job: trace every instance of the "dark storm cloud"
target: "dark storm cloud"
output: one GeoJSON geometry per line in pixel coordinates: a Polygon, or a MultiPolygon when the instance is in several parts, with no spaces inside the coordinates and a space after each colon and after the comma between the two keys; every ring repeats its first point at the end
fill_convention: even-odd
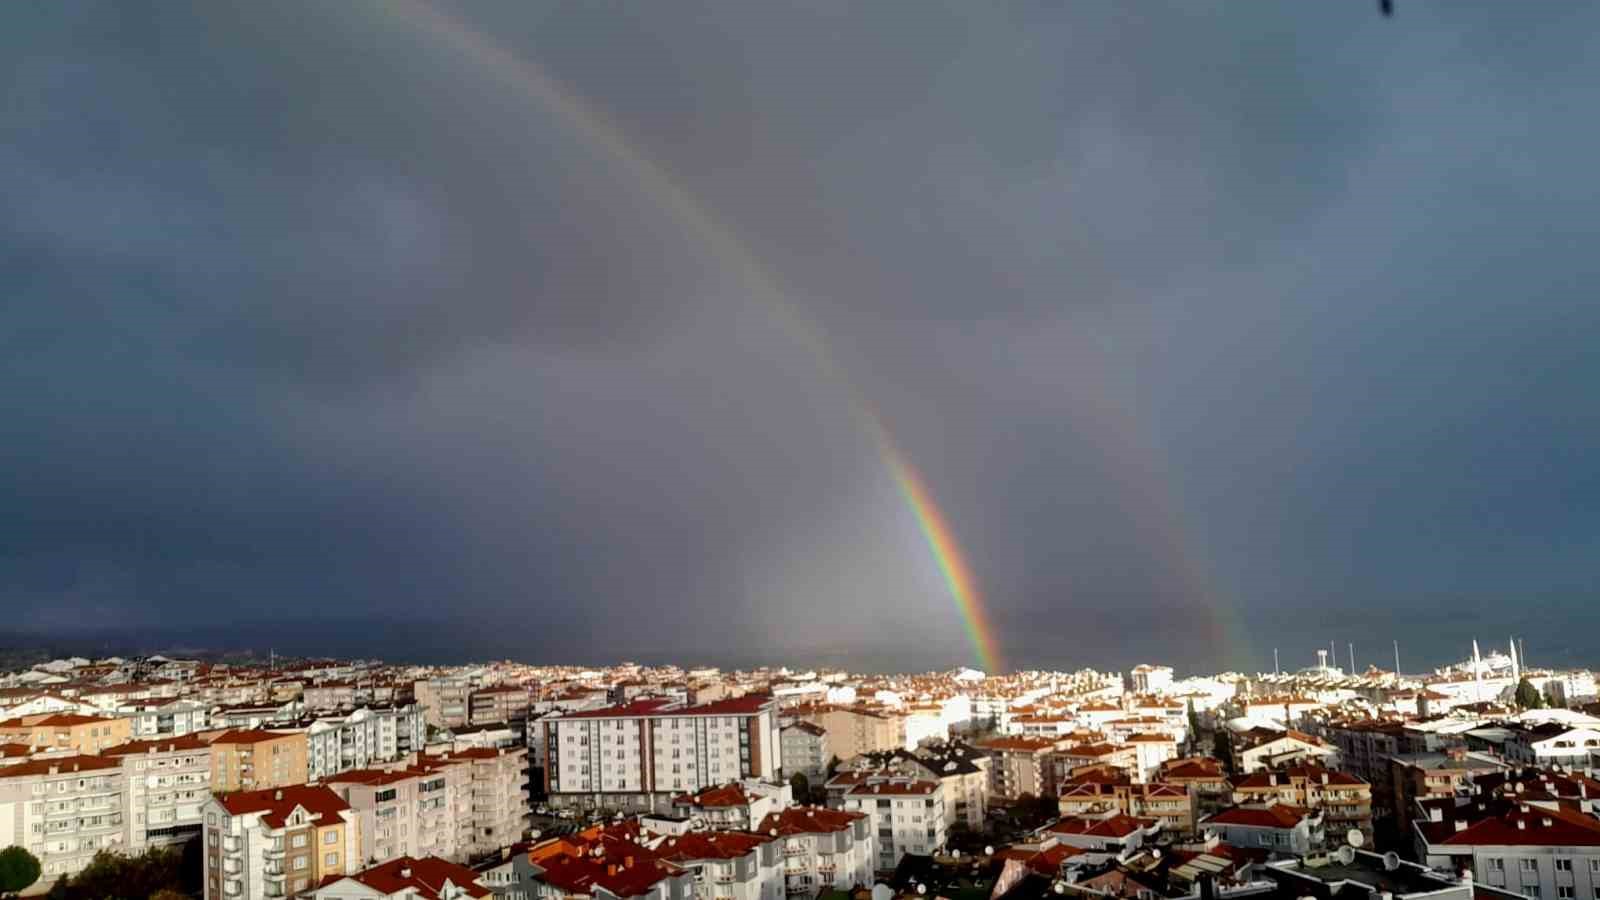
{"type": "MultiPolygon", "coordinates": [[[[832,346],[947,507],[1017,663],[1115,665],[1146,654],[1188,664],[1263,664],[1274,642],[1297,654],[1334,638],[1376,648],[1396,635],[1428,659],[1448,656],[1474,632],[1497,636],[1540,611],[1549,654],[1580,655],[1561,627],[1593,624],[1596,441],[1593,276],[1596,13],[1405,5],[1393,20],[1357,3],[803,7],[488,3],[450,10],[483,36],[533,61],[610,120],[736,234],[832,346]],[[1419,629],[1448,615],[1455,623],[1431,639],[1419,629]]],[[[39,628],[220,625],[288,616],[448,620],[460,652],[571,659],[698,654],[727,661],[816,653],[878,665],[939,665],[967,658],[958,616],[845,395],[686,219],[554,112],[393,5],[210,4],[201,11],[60,3],[9,10],[0,37],[0,277],[9,435],[0,445],[0,595],[39,628]]],[[[449,655],[414,632],[387,632],[390,655],[449,655]]]]}

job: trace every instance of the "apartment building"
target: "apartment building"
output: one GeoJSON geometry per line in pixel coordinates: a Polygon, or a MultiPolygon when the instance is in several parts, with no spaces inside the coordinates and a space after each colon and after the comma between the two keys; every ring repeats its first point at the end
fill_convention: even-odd
{"type": "Polygon", "coordinates": [[[403,703],[365,706],[340,714],[318,716],[304,724],[307,744],[307,763],[308,781],[325,779],[339,772],[364,768],[401,759],[410,753],[422,751],[425,745],[426,727],[421,709],[415,704],[403,703]]]}
{"type": "Polygon", "coordinates": [[[930,855],[945,844],[948,836],[948,824],[943,792],[937,781],[890,776],[869,779],[845,792],[844,810],[866,816],[876,837],[875,871],[892,872],[904,854],[930,855]]]}
{"type": "Polygon", "coordinates": [[[1374,804],[1385,808],[1387,814],[1395,816],[1403,834],[1409,834],[1417,802],[1437,798],[1452,797],[1474,779],[1505,771],[1508,767],[1505,762],[1494,756],[1458,749],[1442,753],[1410,753],[1389,757],[1389,776],[1384,783],[1385,791],[1374,790],[1374,804]]]}
{"type": "Polygon", "coordinates": [[[117,758],[83,755],[60,755],[39,758],[0,767],[0,846],[22,846],[34,855],[41,864],[40,888],[82,870],[99,850],[120,848],[124,840],[125,778],[117,758]]]}
{"type": "Polygon", "coordinates": [[[315,900],[461,900],[465,898],[489,898],[494,893],[479,873],[441,858],[405,856],[366,868],[359,872],[330,880],[307,895],[315,900]]]}
{"type": "Polygon", "coordinates": [[[363,859],[368,862],[385,862],[401,857],[420,856],[464,862],[460,839],[470,835],[470,824],[458,822],[456,788],[464,782],[470,803],[470,774],[463,780],[450,779],[446,767],[398,766],[381,769],[363,769],[336,774],[326,784],[350,807],[362,838],[363,859]]]}
{"type": "Polygon", "coordinates": [[[662,859],[634,839],[639,834],[625,827],[616,831],[592,828],[570,837],[546,841],[513,858],[512,883],[495,887],[501,897],[523,896],[553,900],[581,897],[604,900],[693,900],[697,895],[695,876],[688,868],[662,859]]]}
{"type": "Polygon", "coordinates": [[[1322,731],[1339,751],[1338,765],[1350,773],[1370,783],[1383,780],[1388,774],[1388,758],[1407,751],[1409,740],[1404,723],[1392,720],[1369,719],[1328,724],[1322,731]]]}
{"type": "Polygon", "coordinates": [[[1231,805],[1232,786],[1220,762],[1210,757],[1191,757],[1171,760],[1162,765],[1155,778],[1156,782],[1179,785],[1185,788],[1194,800],[1197,815],[1204,816],[1231,805]]]}
{"type": "Polygon", "coordinates": [[[204,704],[187,699],[177,698],[151,698],[124,703],[116,708],[117,716],[129,719],[132,739],[146,740],[178,737],[205,730],[209,727],[209,712],[204,704]]]}
{"type": "Polygon", "coordinates": [[[962,742],[952,741],[940,744],[926,745],[917,751],[913,758],[921,767],[921,776],[937,779],[944,787],[947,816],[952,827],[961,824],[971,831],[980,832],[985,829],[990,785],[988,755],[962,742]]]}
{"type": "Polygon", "coordinates": [[[1165,783],[1135,782],[1126,772],[1106,767],[1099,767],[1079,774],[1062,785],[1057,802],[1061,815],[1072,817],[1092,817],[1113,814],[1154,820],[1163,828],[1176,834],[1188,834],[1194,831],[1197,813],[1195,799],[1185,785],[1165,783]]]}
{"type": "Polygon", "coordinates": [[[879,856],[876,846],[876,831],[868,817],[862,813],[824,808],[795,806],[767,816],[758,828],[758,832],[780,839],[784,865],[785,894],[815,896],[824,889],[848,890],[857,885],[871,884],[879,856]]]}
{"type": "Polygon", "coordinates": [[[1303,856],[1326,846],[1322,812],[1278,803],[1234,807],[1220,811],[1204,820],[1200,827],[1214,832],[1224,841],[1236,847],[1282,854],[1303,856]]]}
{"type": "Polygon", "coordinates": [[[518,685],[496,685],[472,691],[469,697],[469,724],[478,726],[495,723],[521,723],[528,718],[531,700],[529,688],[518,685]]]}
{"type": "Polygon", "coordinates": [[[1173,668],[1166,666],[1142,664],[1132,669],[1129,680],[1133,691],[1139,694],[1153,694],[1165,691],[1171,686],[1173,679],[1173,668]]]}
{"type": "Polygon", "coordinates": [[[1417,857],[1431,867],[1452,872],[1471,871],[1475,883],[1513,892],[1537,900],[1588,900],[1600,896],[1600,821],[1555,803],[1523,802],[1515,795],[1491,798],[1480,796],[1423,801],[1413,823],[1417,857]]]}
{"type": "Polygon", "coordinates": [[[108,749],[101,755],[119,761],[125,784],[123,811],[126,832],[125,851],[137,855],[150,847],[180,844],[197,835],[201,828],[203,806],[210,795],[211,763],[211,746],[196,734],[177,737],[134,741],[108,749]]]}
{"type": "Polygon", "coordinates": [[[778,735],[772,698],[766,695],[750,695],[701,705],[661,699],[636,700],[622,706],[556,714],[540,720],[543,728],[545,790],[554,805],[592,808],[643,809],[666,808],[677,795],[720,784],[752,778],[769,780],[777,778],[780,764],[778,735]]]}
{"type": "Polygon", "coordinates": [[[1236,738],[1234,752],[1235,768],[1242,774],[1281,768],[1289,765],[1310,763],[1327,766],[1336,765],[1340,759],[1339,750],[1321,739],[1294,729],[1278,732],[1267,729],[1255,729],[1236,738]]]}
{"type": "Polygon", "coordinates": [[[830,750],[826,729],[811,722],[799,721],[780,728],[781,766],[784,776],[801,774],[813,782],[820,782],[826,773],[830,755],[830,750]]]}
{"type": "Polygon", "coordinates": [[[1057,843],[1083,850],[1122,855],[1136,851],[1144,844],[1146,837],[1157,830],[1139,819],[1120,813],[1107,813],[1093,816],[1067,816],[1041,830],[1038,835],[1042,842],[1053,839],[1057,843]]]}
{"type": "Polygon", "coordinates": [[[474,683],[467,676],[436,676],[413,683],[413,695],[416,703],[422,710],[426,724],[435,728],[453,728],[470,725],[470,698],[474,683]]]}
{"type": "Polygon", "coordinates": [[[709,831],[647,836],[644,843],[661,859],[687,870],[692,875],[696,900],[785,900],[784,860],[779,840],[771,836],[732,831],[709,831]]]}
{"type": "Polygon", "coordinates": [[[211,739],[211,774],[210,787],[213,792],[252,791],[303,784],[308,780],[307,751],[307,735],[303,732],[273,732],[258,730],[227,730],[211,739]]]}
{"type": "MultiPolygon", "coordinates": [[[[529,813],[528,792],[525,787],[526,750],[522,748],[479,748],[420,758],[419,763],[437,769],[453,764],[466,768],[469,774],[466,782],[467,816],[470,828],[457,850],[470,861],[523,839],[529,813]]],[[[458,781],[457,816],[463,808],[458,781]]]]}
{"type": "Polygon", "coordinates": [[[306,710],[315,711],[329,711],[350,708],[356,705],[358,692],[356,684],[350,681],[336,680],[304,685],[301,695],[301,703],[306,710]]]}
{"type": "Polygon", "coordinates": [[[1323,811],[1326,829],[1341,835],[1351,828],[1359,829],[1370,842],[1372,835],[1372,792],[1370,784],[1354,775],[1314,766],[1298,766],[1279,771],[1255,773],[1235,782],[1233,798],[1237,805],[1262,805],[1274,802],[1323,811]]]}
{"type": "Polygon", "coordinates": [[[904,718],[889,711],[855,707],[822,705],[796,708],[785,712],[785,719],[809,722],[822,728],[827,734],[828,748],[831,756],[844,760],[869,752],[900,749],[906,746],[906,728],[904,718]]]}
{"type": "Polygon", "coordinates": [[[990,796],[1015,799],[1024,795],[1039,796],[1052,796],[1056,794],[1057,777],[1049,758],[1050,754],[1060,746],[1060,741],[1048,738],[1011,737],[997,737],[978,742],[977,748],[986,753],[990,761],[990,796]]]}
{"type": "Polygon", "coordinates": [[[693,794],[685,794],[673,800],[673,811],[716,829],[749,831],[769,814],[785,808],[795,802],[788,784],[774,784],[751,779],[745,781],[707,788],[693,794]]]}
{"type": "Polygon", "coordinates": [[[129,740],[132,732],[131,719],[64,713],[44,713],[17,717],[0,722],[0,743],[18,743],[28,745],[34,752],[53,751],[69,751],[80,754],[93,754],[129,740]]]}
{"type": "Polygon", "coordinates": [[[353,871],[362,857],[359,827],[348,806],[327,786],[298,786],[242,791],[211,797],[203,809],[204,900],[228,900],[301,896],[318,885],[323,879],[353,871]]]}

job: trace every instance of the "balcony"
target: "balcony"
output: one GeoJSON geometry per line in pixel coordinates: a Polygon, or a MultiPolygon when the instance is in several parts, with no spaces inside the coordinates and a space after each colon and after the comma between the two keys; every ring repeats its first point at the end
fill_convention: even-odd
{"type": "Polygon", "coordinates": [[[784,857],[797,857],[809,854],[809,848],[804,846],[786,845],[783,850],[784,857]]]}

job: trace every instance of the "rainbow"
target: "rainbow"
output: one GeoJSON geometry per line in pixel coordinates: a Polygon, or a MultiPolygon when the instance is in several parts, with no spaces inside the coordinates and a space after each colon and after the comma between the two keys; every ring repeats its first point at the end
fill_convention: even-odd
{"type": "Polygon", "coordinates": [[[976,580],[952,529],[927,484],[900,449],[866,397],[846,376],[820,329],[788,302],[776,279],[739,237],[708,210],[662,166],[638,150],[621,129],[561,85],[542,68],[421,0],[397,0],[367,7],[390,12],[425,35],[439,39],[515,89],[524,92],[563,121],[587,144],[601,149],[637,180],[653,198],[688,226],[723,264],[731,268],[754,297],[765,305],[793,338],[810,352],[822,372],[841,387],[853,415],[873,438],[877,451],[914,516],[964,622],[977,664],[987,673],[1001,672],[1002,660],[976,580]]]}

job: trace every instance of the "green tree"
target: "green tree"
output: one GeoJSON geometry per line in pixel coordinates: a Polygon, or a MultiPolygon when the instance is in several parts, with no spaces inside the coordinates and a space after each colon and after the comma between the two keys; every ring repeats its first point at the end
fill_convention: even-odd
{"type": "Polygon", "coordinates": [[[20,846],[12,846],[0,851],[0,894],[16,894],[29,887],[37,881],[41,873],[41,866],[38,860],[26,849],[20,846]]]}
{"type": "Polygon", "coordinates": [[[1514,700],[1517,705],[1524,709],[1539,709],[1544,707],[1544,698],[1538,689],[1534,687],[1528,679],[1524,678],[1519,683],[1515,691],[1514,700]]]}
{"type": "Polygon", "coordinates": [[[1194,706],[1193,699],[1186,699],[1186,711],[1188,735],[1188,742],[1190,746],[1197,746],[1200,732],[1200,723],[1194,706]]]}
{"type": "Polygon", "coordinates": [[[794,803],[808,803],[811,797],[809,780],[804,773],[796,772],[790,780],[794,803]]]}

